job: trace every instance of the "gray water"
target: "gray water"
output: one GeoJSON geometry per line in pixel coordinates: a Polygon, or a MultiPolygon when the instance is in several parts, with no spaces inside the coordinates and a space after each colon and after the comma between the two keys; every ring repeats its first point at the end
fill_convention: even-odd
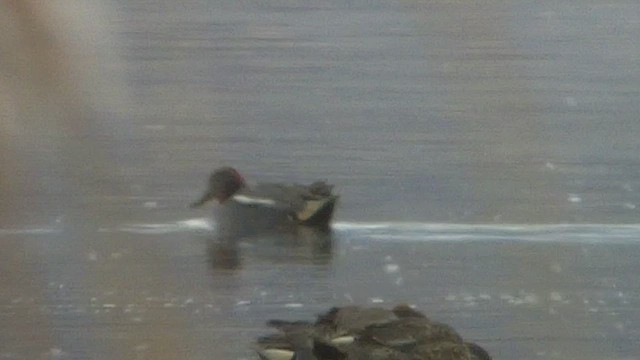
{"type": "Polygon", "coordinates": [[[1,159],[3,200],[0,209],[0,359],[251,359],[251,340],[268,331],[263,324],[268,318],[307,319],[333,305],[410,303],[486,347],[498,359],[638,359],[640,291],[638,284],[640,175],[639,109],[640,5],[632,1],[568,1],[560,2],[365,1],[198,1],[118,0],[109,24],[129,89],[130,108],[120,109],[86,129],[73,126],[68,138],[45,133],[18,157],[1,159]],[[217,241],[209,210],[186,209],[203,189],[208,172],[220,165],[234,165],[251,181],[310,181],[326,178],[342,196],[332,233],[318,233],[305,229],[245,237],[228,244],[217,241]],[[6,171],[17,163],[25,172],[6,171]]]}
{"type": "Polygon", "coordinates": [[[202,178],[217,164],[233,164],[251,179],[300,181],[326,177],[337,185],[344,197],[342,218],[415,221],[536,223],[593,222],[637,222],[640,165],[638,136],[640,45],[634,40],[639,28],[636,2],[615,1],[605,5],[598,1],[524,3],[496,1],[469,4],[461,2],[313,2],[292,3],[287,1],[227,3],[189,1],[181,5],[135,2],[120,5],[132,32],[124,35],[123,50],[139,100],[140,135],[152,144],[149,157],[140,160],[147,164],[149,192],[181,198],[194,195],[188,190],[202,186],[202,178]]]}
{"type": "Polygon", "coordinates": [[[292,233],[252,237],[231,244],[219,243],[210,235],[215,229],[204,219],[195,219],[163,224],[132,223],[116,228],[104,228],[78,243],[69,240],[69,233],[53,228],[1,232],[2,288],[0,295],[0,357],[10,359],[230,359],[257,358],[250,347],[255,338],[268,332],[264,325],[269,318],[310,319],[334,305],[359,304],[385,307],[402,301],[417,306],[433,318],[453,325],[462,335],[485,346],[496,359],[638,359],[640,288],[637,282],[640,226],[515,226],[336,222],[331,234],[320,234],[304,228],[292,233]]]}

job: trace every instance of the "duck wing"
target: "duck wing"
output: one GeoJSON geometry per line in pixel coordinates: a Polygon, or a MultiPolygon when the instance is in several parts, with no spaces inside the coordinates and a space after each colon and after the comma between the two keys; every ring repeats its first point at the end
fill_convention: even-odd
{"type": "Polygon", "coordinates": [[[290,186],[281,184],[261,183],[252,188],[244,189],[236,194],[233,198],[237,202],[248,205],[262,206],[294,212],[298,211],[304,207],[304,201],[301,195],[300,189],[294,186],[290,186]]]}
{"type": "Polygon", "coordinates": [[[319,208],[324,202],[322,200],[333,198],[332,191],[333,186],[327,184],[323,181],[317,181],[310,185],[292,184],[268,183],[259,183],[254,187],[244,189],[234,196],[234,200],[246,204],[252,204],[287,210],[293,213],[299,213],[304,211],[308,211],[307,207],[311,204],[316,204],[319,208]]]}
{"type": "Polygon", "coordinates": [[[319,316],[317,323],[330,323],[338,335],[359,335],[368,327],[376,325],[380,325],[387,324],[398,319],[392,311],[383,308],[375,307],[365,308],[357,306],[344,306],[346,307],[334,308],[323,315],[319,316]]]}

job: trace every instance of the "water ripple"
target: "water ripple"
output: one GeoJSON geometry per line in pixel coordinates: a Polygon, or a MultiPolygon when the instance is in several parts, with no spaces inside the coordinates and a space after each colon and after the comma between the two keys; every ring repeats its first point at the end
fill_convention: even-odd
{"type": "MultiPolygon", "coordinates": [[[[596,243],[635,243],[640,241],[640,224],[553,224],[539,225],[517,224],[473,224],[398,222],[336,222],[333,227],[337,238],[354,239],[381,242],[387,241],[426,242],[440,241],[444,242],[461,241],[522,241],[545,242],[596,243]]],[[[193,218],[163,223],[131,223],[109,228],[100,228],[97,232],[122,232],[126,233],[160,235],[164,234],[209,231],[215,230],[216,224],[206,218],[193,218]]],[[[13,235],[47,235],[61,232],[58,227],[35,226],[37,227],[10,229],[0,229],[0,236],[13,235]]]]}

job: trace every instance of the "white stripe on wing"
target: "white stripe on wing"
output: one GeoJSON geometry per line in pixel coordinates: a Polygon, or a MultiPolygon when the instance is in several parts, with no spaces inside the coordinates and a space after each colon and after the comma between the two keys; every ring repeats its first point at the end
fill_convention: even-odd
{"type": "Polygon", "coordinates": [[[266,198],[252,197],[245,195],[233,195],[233,200],[243,204],[255,204],[271,206],[275,206],[277,204],[274,200],[266,198]]]}

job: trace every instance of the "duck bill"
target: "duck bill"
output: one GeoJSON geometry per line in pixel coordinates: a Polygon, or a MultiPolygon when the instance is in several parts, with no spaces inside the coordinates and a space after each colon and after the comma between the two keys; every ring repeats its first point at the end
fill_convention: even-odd
{"type": "Polygon", "coordinates": [[[213,191],[209,191],[205,193],[204,193],[200,199],[190,204],[191,209],[192,208],[197,208],[214,199],[217,199],[216,193],[212,192],[213,191]]]}

